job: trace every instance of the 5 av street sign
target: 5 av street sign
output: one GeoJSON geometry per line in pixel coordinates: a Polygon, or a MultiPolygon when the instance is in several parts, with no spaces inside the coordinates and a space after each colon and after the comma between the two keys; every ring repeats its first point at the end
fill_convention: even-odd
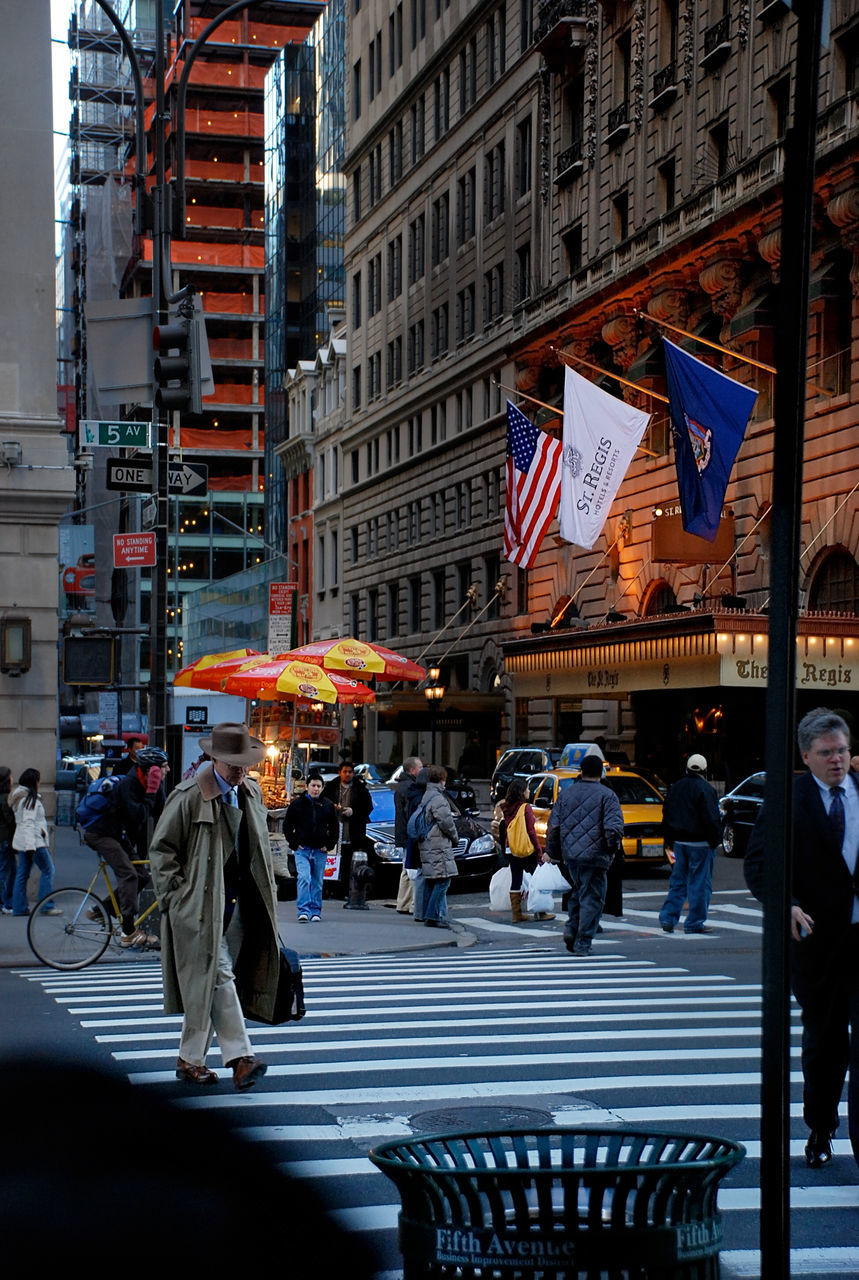
{"type": "MultiPolygon", "coordinates": [[[[154,484],[153,466],[151,458],[135,459],[109,458],[107,464],[106,487],[111,491],[152,493],[154,484]]],[[[172,461],[168,463],[168,493],[172,496],[192,496],[204,494],[208,491],[208,469],[207,464],[172,461]]]]}
{"type": "Polygon", "coordinates": [[[146,422],[81,420],[80,425],[80,446],[136,447],[141,448],[148,448],[150,444],[150,424],[146,422]]]}

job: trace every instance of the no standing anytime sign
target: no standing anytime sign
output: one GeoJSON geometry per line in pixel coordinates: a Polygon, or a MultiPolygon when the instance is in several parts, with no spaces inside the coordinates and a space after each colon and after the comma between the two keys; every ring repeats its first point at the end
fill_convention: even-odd
{"type": "Polygon", "coordinates": [[[114,567],[133,567],[154,566],[156,562],[155,532],[150,532],[114,534],[114,567]]]}

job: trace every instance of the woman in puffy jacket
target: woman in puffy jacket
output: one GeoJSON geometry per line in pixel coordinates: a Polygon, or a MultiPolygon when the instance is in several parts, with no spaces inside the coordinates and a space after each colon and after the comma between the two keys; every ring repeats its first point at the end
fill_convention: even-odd
{"type": "MultiPolygon", "coordinates": [[[[13,848],[19,856],[13,891],[12,906],[14,916],[25,916],[29,914],[27,891],[28,880],[34,861],[40,872],[39,901],[53,892],[54,866],[48,846],[48,834],[46,814],[38,791],[40,772],[29,767],[23,771],[14,790],[10,793],[9,802],[15,816],[15,829],[12,841],[13,848]]],[[[48,900],[41,909],[43,914],[63,914],[52,902],[48,900]]]]}
{"type": "MultiPolygon", "coordinates": [[[[511,874],[510,900],[513,923],[526,922],[532,918],[521,910],[521,891],[524,871],[532,873],[543,859],[543,849],[536,830],[532,808],[528,802],[530,794],[528,782],[515,777],[509,785],[501,805],[501,821],[499,835],[502,846],[505,850],[511,874]],[[532,852],[526,856],[515,856],[508,847],[507,830],[523,804],[526,830],[532,846],[532,852]]],[[[539,912],[534,914],[534,919],[546,921],[556,918],[552,912],[539,912]]]]}
{"type": "Polygon", "coordinates": [[[425,808],[431,825],[428,835],[419,842],[420,857],[426,892],[424,903],[424,925],[434,928],[451,928],[447,916],[447,891],[453,876],[457,874],[454,852],[458,844],[459,836],[450,805],[444,793],[447,772],[441,765],[429,765],[426,772],[427,782],[421,806],[425,808]]]}

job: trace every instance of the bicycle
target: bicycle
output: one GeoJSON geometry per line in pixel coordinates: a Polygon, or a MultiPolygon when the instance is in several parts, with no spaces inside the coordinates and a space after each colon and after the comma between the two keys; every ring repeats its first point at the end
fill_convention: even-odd
{"type": "MultiPolygon", "coordinates": [[[[98,960],[111,944],[125,955],[128,949],[120,947],[120,911],[105,861],[99,857],[99,863],[87,888],[62,888],[44,897],[32,908],[27,925],[27,940],[32,951],[41,962],[55,969],[68,971],[83,969],[98,960]],[[100,874],[103,878],[107,889],[107,900],[103,900],[93,891],[100,874]],[[41,908],[51,904],[63,914],[42,914],[41,908]]],[[[145,889],[140,897],[152,899],[134,922],[135,930],[145,924],[144,932],[151,928],[157,936],[160,919],[159,905],[151,889],[145,889]]],[[[135,951],[157,949],[154,944],[134,948],[135,951]]],[[[148,865],[148,859],[135,859],[132,865],[148,865]]]]}

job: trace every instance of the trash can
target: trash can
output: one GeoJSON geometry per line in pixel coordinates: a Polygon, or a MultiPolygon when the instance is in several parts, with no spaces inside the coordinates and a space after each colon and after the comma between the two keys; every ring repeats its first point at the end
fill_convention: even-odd
{"type": "Polygon", "coordinates": [[[708,1136],[626,1129],[552,1128],[464,1132],[424,1136],[382,1144],[369,1152],[369,1159],[395,1183],[400,1194],[399,1239],[406,1279],[444,1277],[557,1280],[657,1280],[711,1280],[718,1275],[722,1228],[716,1205],[718,1183],[746,1154],[741,1144],[708,1136]]]}

